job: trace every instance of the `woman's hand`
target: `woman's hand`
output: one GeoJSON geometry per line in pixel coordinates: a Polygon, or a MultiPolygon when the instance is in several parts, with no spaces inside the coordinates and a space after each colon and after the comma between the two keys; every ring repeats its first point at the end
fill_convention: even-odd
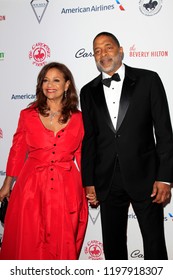
{"type": "Polygon", "coordinates": [[[8,197],[9,199],[12,184],[13,178],[14,177],[8,176],[7,175],[4,181],[3,185],[0,190],[0,203],[6,196],[8,200],[8,197]]]}
{"type": "Polygon", "coordinates": [[[85,189],[86,196],[91,207],[98,207],[99,203],[99,200],[98,202],[95,190],[95,187],[93,186],[86,186],[85,189]]]}

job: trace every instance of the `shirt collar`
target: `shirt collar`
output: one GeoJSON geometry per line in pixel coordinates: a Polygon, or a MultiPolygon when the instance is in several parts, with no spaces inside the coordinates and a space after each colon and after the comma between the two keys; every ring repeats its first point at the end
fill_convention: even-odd
{"type": "MultiPolygon", "coordinates": [[[[118,73],[122,82],[124,80],[125,72],[125,67],[123,63],[120,67],[115,73],[118,73]]],[[[108,73],[102,72],[102,76],[103,80],[105,78],[110,78],[110,75],[106,74],[108,73]]]]}

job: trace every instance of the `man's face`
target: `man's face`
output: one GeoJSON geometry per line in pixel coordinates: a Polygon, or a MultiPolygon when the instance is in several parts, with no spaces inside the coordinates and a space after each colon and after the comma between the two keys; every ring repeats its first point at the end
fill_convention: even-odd
{"type": "Polygon", "coordinates": [[[110,37],[105,35],[102,35],[95,39],[93,47],[94,51],[94,55],[96,63],[96,65],[99,71],[104,72],[110,75],[113,75],[117,69],[121,66],[123,57],[123,48],[118,46],[114,40],[110,37]]]}

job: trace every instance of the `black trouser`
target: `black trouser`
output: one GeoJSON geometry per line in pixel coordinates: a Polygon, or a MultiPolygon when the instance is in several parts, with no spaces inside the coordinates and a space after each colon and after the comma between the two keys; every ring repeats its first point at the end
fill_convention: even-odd
{"type": "MultiPolygon", "coordinates": [[[[106,200],[100,204],[101,214],[102,230],[103,238],[103,243],[105,258],[107,260],[128,260],[127,239],[127,233],[128,211],[130,203],[131,203],[137,218],[143,239],[144,255],[144,260],[164,260],[168,259],[166,247],[165,242],[164,231],[163,208],[161,204],[153,203],[150,197],[146,200],[142,201],[136,201],[132,200],[123,187],[122,179],[120,170],[118,165],[117,165],[111,189],[109,194],[106,200]]],[[[135,238],[134,241],[135,244],[135,238]]]]}

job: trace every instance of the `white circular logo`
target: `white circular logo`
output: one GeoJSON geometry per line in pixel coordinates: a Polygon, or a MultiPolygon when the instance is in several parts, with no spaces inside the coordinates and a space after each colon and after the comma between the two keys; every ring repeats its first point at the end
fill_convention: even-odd
{"type": "Polygon", "coordinates": [[[140,0],[139,3],[139,8],[142,13],[147,16],[152,16],[156,14],[161,10],[162,6],[162,0],[140,0]]]}

